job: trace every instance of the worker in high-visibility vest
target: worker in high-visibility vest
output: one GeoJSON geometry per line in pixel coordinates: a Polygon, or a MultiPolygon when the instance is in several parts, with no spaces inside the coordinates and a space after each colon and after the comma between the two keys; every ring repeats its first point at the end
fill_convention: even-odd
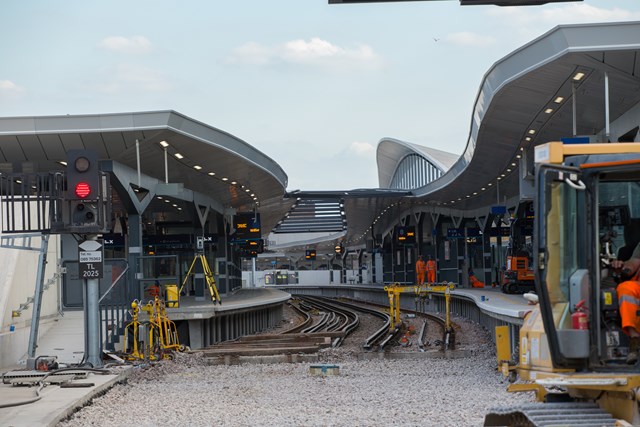
{"type": "Polygon", "coordinates": [[[619,310],[623,331],[629,338],[629,350],[626,360],[627,364],[634,364],[638,361],[640,349],[640,318],[637,313],[640,309],[640,243],[635,249],[630,259],[626,261],[614,260],[610,264],[613,269],[621,271],[629,279],[617,285],[617,293],[619,305],[619,310]]]}
{"type": "Polygon", "coordinates": [[[425,278],[425,273],[427,270],[427,264],[424,260],[422,256],[420,255],[417,260],[415,266],[416,275],[416,279],[417,285],[421,285],[424,284],[425,278]]]}
{"type": "Polygon", "coordinates": [[[428,256],[428,261],[426,262],[427,278],[428,283],[435,283],[436,281],[436,264],[435,260],[433,260],[431,256],[428,256]]]}

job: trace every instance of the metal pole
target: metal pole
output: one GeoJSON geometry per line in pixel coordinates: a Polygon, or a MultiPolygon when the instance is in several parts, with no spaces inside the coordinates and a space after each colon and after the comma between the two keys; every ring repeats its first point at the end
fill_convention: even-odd
{"type": "Polygon", "coordinates": [[[164,149],[164,158],[165,176],[165,183],[168,183],[168,156],[166,146],[164,149]]]}
{"type": "MultiPolygon", "coordinates": [[[[102,351],[100,339],[100,334],[99,287],[99,279],[84,279],[84,287],[86,290],[86,321],[85,338],[87,354],[85,356],[85,361],[95,368],[99,368],[103,366],[101,355],[102,351]]],[[[97,235],[87,235],[86,240],[97,240],[97,235]]]]}
{"type": "Polygon", "coordinates": [[[141,179],[140,160],[140,156],[139,141],[140,140],[136,139],[136,151],[137,171],[137,183],[138,187],[141,187],[141,179]]]}
{"type": "Polygon", "coordinates": [[[36,278],[36,282],[33,300],[33,311],[31,321],[31,326],[28,347],[28,357],[33,358],[36,352],[39,328],[39,320],[41,311],[42,297],[44,290],[44,282],[45,268],[47,260],[47,256],[49,235],[45,234],[40,238],[42,239],[36,278]]]}
{"type": "Polygon", "coordinates": [[[255,280],[256,268],[256,258],[251,258],[252,262],[251,279],[251,287],[255,288],[256,286],[255,280]]]}
{"type": "Polygon", "coordinates": [[[610,130],[609,104],[609,84],[608,73],[609,72],[605,71],[605,113],[605,132],[606,142],[609,142],[610,130]]]}
{"type": "Polygon", "coordinates": [[[573,136],[577,136],[577,108],[576,91],[576,87],[575,83],[572,83],[572,112],[573,132],[573,136]]]}

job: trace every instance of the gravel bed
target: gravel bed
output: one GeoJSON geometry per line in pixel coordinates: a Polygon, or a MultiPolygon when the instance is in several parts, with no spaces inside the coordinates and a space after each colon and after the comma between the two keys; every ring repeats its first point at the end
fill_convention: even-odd
{"type": "MultiPolygon", "coordinates": [[[[341,348],[324,350],[321,354],[322,361],[339,364],[339,375],[322,377],[310,375],[310,363],[219,365],[209,366],[199,353],[178,355],[175,361],[165,361],[146,369],[138,368],[126,384],[118,385],[64,422],[60,426],[379,426],[481,426],[488,408],[534,402],[533,394],[506,393],[507,383],[496,370],[495,353],[488,333],[476,324],[461,318],[453,319],[457,327],[457,348],[465,349],[472,356],[458,359],[437,358],[356,360],[354,355],[362,351],[360,342],[379,325],[364,315],[362,328],[341,348]]],[[[416,344],[396,351],[419,351],[416,344]]],[[[285,320],[281,327],[286,329],[293,320],[285,320]]]]}

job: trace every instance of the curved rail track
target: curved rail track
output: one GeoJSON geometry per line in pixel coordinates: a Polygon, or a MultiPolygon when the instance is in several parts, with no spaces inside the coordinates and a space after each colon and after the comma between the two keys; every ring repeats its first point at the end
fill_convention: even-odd
{"type": "MultiPolygon", "coordinates": [[[[302,320],[295,326],[276,334],[270,334],[245,336],[233,341],[224,342],[203,349],[204,357],[225,357],[227,364],[230,358],[237,358],[241,356],[266,356],[287,354],[314,353],[325,347],[338,347],[360,326],[362,312],[381,319],[382,326],[362,343],[362,348],[368,351],[384,351],[398,342],[398,338],[403,329],[401,325],[391,330],[391,318],[389,314],[370,304],[361,302],[357,303],[317,296],[295,296],[294,300],[288,302],[289,306],[299,314],[302,320]]],[[[421,328],[418,346],[424,351],[427,328],[427,320],[421,328]]],[[[418,315],[427,317],[445,329],[445,321],[438,316],[416,312],[418,315]]],[[[452,348],[451,344],[455,341],[445,331],[443,341],[443,349],[452,348]]]]}

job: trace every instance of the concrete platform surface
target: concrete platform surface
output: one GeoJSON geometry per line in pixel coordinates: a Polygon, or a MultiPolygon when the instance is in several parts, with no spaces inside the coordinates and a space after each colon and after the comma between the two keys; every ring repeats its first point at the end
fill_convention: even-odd
{"type": "Polygon", "coordinates": [[[90,373],[86,379],[73,380],[73,383],[93,383],[93,386],[85,388],[62,388],[57,385],[48,385],[42,389],[39,400],[18,406],[2,407],[8,405],[31,400],[37,397],[36,391],[39,386],[15,386],[8,384],[0,383],[0,426],[9,427],[17,427],[54,426],[83,406],[93,398],[107,390],[117,383],[123,381],[132,371],[132,367],[119,367],[115,370],[111,370],[113,374],[105,375],[90,373]]]}

